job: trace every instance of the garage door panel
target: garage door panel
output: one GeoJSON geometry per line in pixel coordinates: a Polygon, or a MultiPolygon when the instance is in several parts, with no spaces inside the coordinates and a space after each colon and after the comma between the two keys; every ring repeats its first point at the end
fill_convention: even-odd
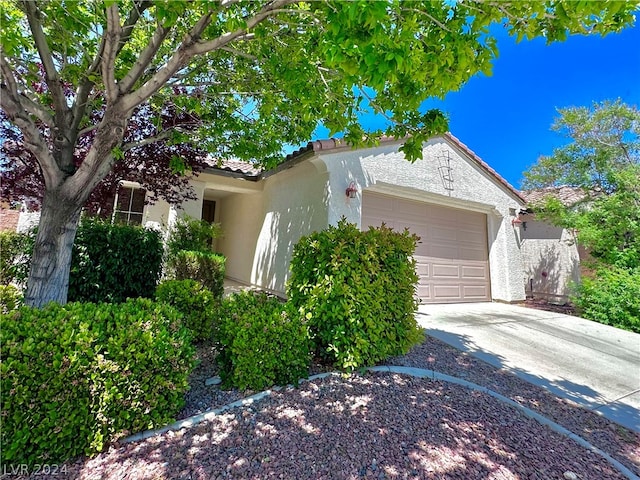
{"type": "Polygon", "coordinates": [[[450,264],[435,264],[435,262],[432,266],[433,272],[432,279],[437,280],[443,278],[453,278],[457,279],[460,278],[460,269],[458,265],[450,264]]]}
{"type": "Polygon", "coordinates": [[[459,249],[459,254],[457,258],[461,260],[476,261],[482,261],[487,260],[487,256],[485,252],[476,248],[472,248],[461,246],[459,249]]]}
{"type": "Polygon", "coordinates": [[[427,255],[439,259],[454,259],[458,258],[459,254],[459,248],[454,244],[427,244],[427,255]]]}
{"type": "Polygon", "coordinates": [[[453,300],[458,301],[462,296],[461,287],[458,285],[433,285],[433,300],[438,301],[448,301],[453,300]]]}
{"type": "Polygon", "coordinates": [[[476,266],[466,265],[461,266],[461,278],[467,280],[488,280],[488,273],[487,269],[484,265],[476,266]]]}
{"type": "Polygon", "coordinates": [[[472,302],[475,298],[475,301],[483,301],[488,296],[489,292],[487,287],[483,285],[478,285],[474,286],[470,285],[464,285],[463,288],[463,292],[464,298],[468,299],[472,302]]]}
{"type": "Polygon", "coordinates": [[[363,192],[362,227],[365,231],[369,225],[378,226],[382,223],[401,232],[406,228],[420,237],[415,254],[416,270],[419,280],[416,293],[423,303],[453,303],[491,300],[486,223],[486,215],[478,213],[367,192],[363,192]]]}

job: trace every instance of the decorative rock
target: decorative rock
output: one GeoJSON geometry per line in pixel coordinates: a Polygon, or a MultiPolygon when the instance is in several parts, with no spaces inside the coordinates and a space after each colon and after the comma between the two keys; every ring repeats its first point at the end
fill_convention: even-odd
{"type": "Polygon", "coordinates": [[[565,479],[570,480],[577,480],[578,478],[576,474],[574,472],[570,471],[566,471],[563,475],[565,479]]]}
{"type": "Polygon", "coordinates": [[[206,386],[219,385],[221,382],[221,378],[218,376],[214,376],[216,377],[213,377],[206,379],[205,384],[206,386]]]}

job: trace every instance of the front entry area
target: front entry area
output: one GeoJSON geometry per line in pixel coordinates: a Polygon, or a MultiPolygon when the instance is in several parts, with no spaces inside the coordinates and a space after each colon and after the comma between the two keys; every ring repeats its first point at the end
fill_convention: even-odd
{"type": "Polygon", "coordinates": [[[415,256],[419,281],[417,294],[422,303],[455,303],[491,301],[490,280],[487,234],[487,219],[485,214],[471,211],[448,207],[365,191],[363,192],[361,222],[362,230],[372,226],[376,227],[384,223],[395,230],[402,231],[407,228],[421,238],[417,246],[415,256]]]}

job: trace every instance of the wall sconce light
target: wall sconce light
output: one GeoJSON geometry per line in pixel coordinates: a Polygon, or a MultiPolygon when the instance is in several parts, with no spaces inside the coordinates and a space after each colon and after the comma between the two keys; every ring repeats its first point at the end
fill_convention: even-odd
{"type": "Polygon", "coordinates": [[[355,198],[358,190],[354,181],[351,181],[349,185],[346,190],[346,196],[349,198],[355,198]]]}

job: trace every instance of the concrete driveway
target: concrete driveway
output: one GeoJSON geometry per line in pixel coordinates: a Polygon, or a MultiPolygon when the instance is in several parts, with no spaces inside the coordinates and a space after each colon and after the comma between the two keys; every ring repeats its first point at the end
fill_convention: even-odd
{"type": "Polygon", "coordinates": [[[511,371],[523,379],[544,387],[558,396],[568,398],[588,408],[599,412],[606,417],[640,433],[640,335],[571,316],[498,303],[476,303],[448,305],[423,305],[419,307],[418,321],[430,335],[491,364],[511,371]]]}

